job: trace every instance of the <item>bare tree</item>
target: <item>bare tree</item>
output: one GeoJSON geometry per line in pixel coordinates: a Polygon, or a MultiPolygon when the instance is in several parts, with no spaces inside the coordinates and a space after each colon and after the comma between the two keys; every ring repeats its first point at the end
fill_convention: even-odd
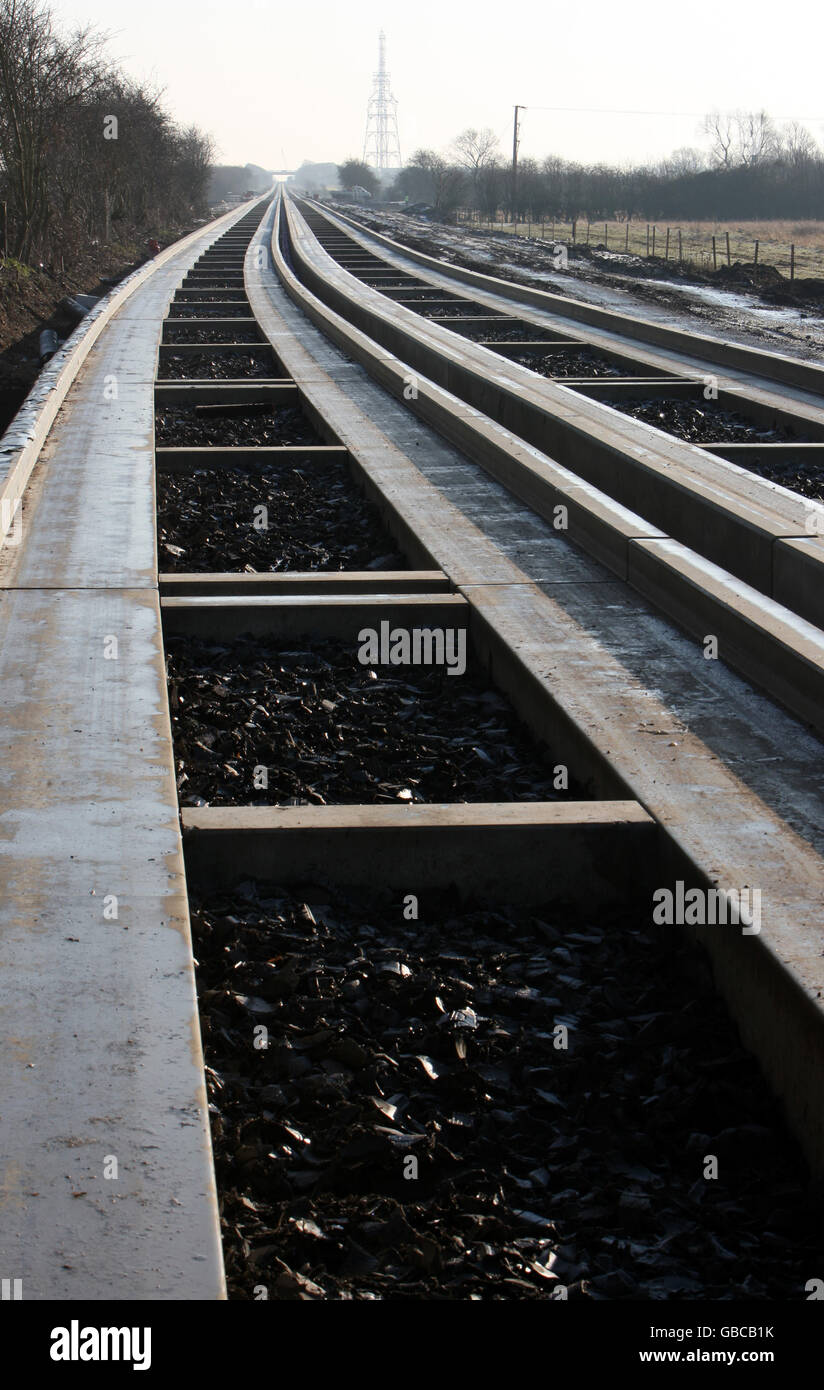
{"type": "MultiPolygon", "coordinates": [[[[521,160],[518,197],[520,215],[529,210],[536,221],[548,214],[566,218],[585,216],[595,221],[634,217],[667,222],[681,219],[817,217],[824,198],[824,154],[804,127],[795,124],[778,131],[766,112],[738,112],[709,114],[704,127],[714,140],[711,154],[689,147],[678,149],[668,158],[653,165],[615,167],[604,164],[581,165],[551,154],[539,166],[529,159],[521,160]]],[[[434,150],[419,150],[395,182],[398,196],[433,204],[441,217],[461,202],[492,217],[507,202],[511,178],[509,164],[492,156],[479,165],[477,178],[472,176],[475,131],[466,132],[468,152],[458,164],[434,150]]]]}
{"type": "Polygon", "coordinates": [[[485,162],[478,172],[474,187],[475,203],[484,216],[492,217],[503,200],[511,178],[510,170],[497,159],[493,158],[485,162]]]}
{"type": "Polygon", "coordinates": [[[428,184],[431,191],[430,196],[437,217],[446,218],[460,206],[465,191],[466,179],[464,170],[449,163],[445,157],[434,151],[418,150],[410,161],[410,165],[423,171],[428,177],[428,184]]]}
{"type": "Polygon", "coordinates": [[[712,162],[718,167],[728,168],[733,164],[736,138],[735,117],[730,113],[722,113],[716,110],[704,117],[703,132],[710,138],[710,151],[712,162]]]}
{"type": "Polygon", "coordinates": [[[29,0],[0,0],[0,156],[8,189],[15,255],[25,260],[48,221],[47,153],[55,134],[70,111],[99,86],[107,67],[100,53],[104,39],[86,28],[64,38],[56,32],[51,11],[29,0]]]}
{"type": "Polygon", "coordinates": [[[773,121],[765,111],[761,110],[757,112],[735,112],[735,120],[737,132],[737,150],[738,162],[748,167],[753,167],[772,157],[777,151],[777,134],[773,121]]]}
{"type": "Polygon", "coordinates": [[[57,31],[51,10],[42,0],[0,0],[0,184],[7,207],[7,237],[13,256],[26,261],[36,256],[70,262],[83,240],[112,240],[117,223],[128,236],[187,218],[204,207],[213,153],[210,139],[194,127],[178,130],[162,106],[160,94],[123,76],[104,56],[104,38],[85,28],[67,36],[57,31]]]}
{"type": "Polygon", "coordinates": [[[813,160],[820,154],[819,148],[814,138],[808,129],[798,122],[791,122],[784,126],[777,138],[777,149],[781,158],[794,167],[797,167],[813,160]]]}
{"type": "Polygon", "coordinates": [[[479,130],[469,127],[452,142],[458,164],[469,172],[475,183],[481,170],[496,159],[499,152],[498,138],[490,128],[479,130]]]}
{"type": "Polygon", "coordinates": [[[681,147],[675,151],[660,164],[661,173],[666,177],[678,178],[693,175],[697,173],[706,166],[706,157],[703,152],[694,147],[681,147]]]}
{"type": "Polygon", "coordinates": [[[773,121],[765,111],[737,111],[722,113],[715,111],[704,117],[703,130],[711,139],[711,158],[716,167],[727,168],[738,166],[754,167],[763,163],[777,153],[778,143],[777,133],[773,121]]]}

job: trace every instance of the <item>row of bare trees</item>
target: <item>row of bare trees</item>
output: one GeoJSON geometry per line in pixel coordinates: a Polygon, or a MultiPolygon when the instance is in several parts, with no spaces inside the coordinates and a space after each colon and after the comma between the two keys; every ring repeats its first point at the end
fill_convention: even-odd
{"type": "Polygon", "coordinates": [[[104,38],[86,28],[67,34],[59,29],[48,6],[37,0],[0,0],[0,194],[4,215],[2,251],[24,262],[64,260],[68,264],[84,243],[127,239],[181,222],[203,208],[213,154],[210,138],[194,127],[179,129],[162,106],[159,94],[126,77],[106,58],[104,38]]]}
{"type": "Polygon", "coordinates": [[[446,218],[463,206],[490,218],[500,209],[512,210],[514,196],[518,217],[571,219],[580,215],[595,219],[637,217],[648,219],[821,218],[824,214],[824,152],[806,128],[796,123],[778,127],[765,112],[710,113],[702,124],[709,149],[684,148],[656,165],[618,167],[604,164],[587,165],[552,155],[540,161],[526,157],[519,162],[516,182],[493,131],[470,128],[459,135],[447,153],[419,149],[389,187],[388,196],[431,205],[438,217],[446,218]]]}

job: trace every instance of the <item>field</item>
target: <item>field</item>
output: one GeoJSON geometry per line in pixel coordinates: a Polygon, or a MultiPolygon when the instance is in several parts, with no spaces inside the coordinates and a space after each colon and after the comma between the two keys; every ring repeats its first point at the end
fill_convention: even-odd
{"type": "Polygon", "coordinates": [[[594,246],[603,245],[615,252],[627,251],[640,256],[652,255],[693,265],[710,271],[728,262],[727,234],[729,238],[729,261],[750,264],[757,258],[759,264],[775,266],[784,276],[824,278],[824,221],[685,222],[668,224],[648,224],[644,221],[588,223],[584,218],[575,223],[549,220],[511,223],[472,220],[474,225],[520,235],[545,237],[594,246]]]}

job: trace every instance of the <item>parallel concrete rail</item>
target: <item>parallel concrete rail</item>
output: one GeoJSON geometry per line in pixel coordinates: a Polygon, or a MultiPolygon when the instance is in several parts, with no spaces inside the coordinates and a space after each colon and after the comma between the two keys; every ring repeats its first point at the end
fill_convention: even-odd
{"type": "MultiPolygon", "coordinates": [[[[307,286],[431,382],[448,388],[475,410],[469,421],[440,410],[432,390],[414,388],[413,409],[445,431],[483,467],[548,520],[562,507],[570,538],[601,559],[696,636],[717,635],[726,659],[820,731],[824,730],[824,541],[805,532],[811,513],[819,514],[824,529],[824,508],[656,431],[572,390],[500,358],[363,284],[324,253],[302,222],[292,226],[292,253],[307,286]]],[[[824,406],[805,406],[812,427],[824,429],[824,406]]],[[[411,374],[401,388],[409,396],[411,374]]]]}
{"type": "MultiPolygon", "coordinates": [[[[476,536],[463,545],[451,514],[414,497],[418,534],[470,604],[474,631],[501,683],[538,726],[550,724],[576,751],[576,772],[602,793],[620,788],[643,806],[661,829],[660,857],[652,872],[705,885],[759,885],[765,902],[762,931],[747,937],[697,927],[743,1037],[762,1062],[817,1173],[824,1171],[824,1101],[819,1081],[824,1065],[824,989],[822,901],[824,894],[824,805],[814,769],[820,765],[821,743],[733,678],[710,718],[700,653],[687,642],[667,650],[670,699],[657,697],[637,676],[645,667],[660,670],[661,631],[635,600],[634,634],[602,622],[603,604],[622,608],[627,592],[594,564],[587,565],[586,583],[568,545],[551,586],[534,587],[517,568],[490,584],[478,575],[476,536]],[[748,752],[756,728],[758,745],[783,773],[765,779],[748,752]],[[666,744],[648,737],[649,727],[678,734],[666,744]],[[804,748],[796,765],[787,750],[804,748]]],[[[352,358],[399,400],[414,377],[418,397],[407,401],[421,417],[510,487],[516,461],[551,475],[551,485],[587,513],[589,534],[611,531],[599,559],[651,535],[642,517],[626,515],[608,497],[596,496],[572,473],[525,444],[492,416],[443,386],[437,357],[450,361],[450,385],[461,379],[463,349],[446,342],[447,330],[412,318],[403,307],[380,303],[324,254],[298,213],[287,207],[271,237],[274,267],[289,297],[341,350],[324,383],[316,361],[284,347],[282,327],[270,308],[272,274],[247,261],[247,290],[260,321],[310,400],[323,393],[326,417],[394,503],[412,501],[409,485],[386,460],[386,440],[374,435],[351,401],[352,358]],[[508,457],[511,471],[501,475],[489,462],[508,457]],[[373,443],[369,463],[364,441],[373,443]]],[[[668,610],[678,592],[677,566],[656,574],[655,604],[668,610]]],[[[704,564],[705,578],[736,592],[733,578],[704,564]]],[[[475,360],[467,369],[488,385],[492,372],[475,360]]],[[[652,530],[662,554],[677,544],[652,530]]],[[[818,652],[820,632],[809,627],[818,652]]]]}
{"type": "MultiPolygon", "coordinates": [[[[323,273],[324,295],[348,294],[349,316],[385,346],[498,422],[613,500],[643,517],[657,535],[663,532],[820,627],[824,621],[824,508],[738,466],[754,445],[690,445],[608,407],[608,401],[645,394],[701,397],[709,374],[724,403],[763,424],[788,422],[818,441],[824,440],[824,368],[670,329],[627,315],[593,309],[588,330],[571,328],[567,310],[576,318],[576,303],[542,291],[526,290],[532,312],[526,316],[536,338],[561,339],[559,346],[584,344],[648,374],[648,381],[600,379],[588,382],[544,379],[475,343],[461,341],[459,333],[483,319],[421,321],[408,294],[395,313],[385,297],[402,291],[380,291],[379,265],[408,276],[420,260],[427,262],[425,285],[444,286],[451,297],[464,296],[466,278],[474,291],[468,303],[487,307],[499,326],[518,310],[522,288],[413,254],[385,238],[369,236],[327,210],[303,203],[309,216],[321,217],[333,237],[342,235],[364,249],[361,260],[346,247],[346,268],[336,277],[323,273]]],[[[801,445],[758,445],[758,451],[806,448],[821,458],[821,442],[801,445]]]]}

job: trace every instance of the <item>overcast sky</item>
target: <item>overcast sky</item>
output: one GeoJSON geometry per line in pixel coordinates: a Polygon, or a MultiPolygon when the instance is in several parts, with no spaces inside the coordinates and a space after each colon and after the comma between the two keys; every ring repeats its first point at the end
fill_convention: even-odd
{"type": "Polygon", "coordinates": [[[773,116],[805,118],[815,138],[824,144],[824,94],[821,90],[821,44],[811,9],[802,22],[808,41],[801,41],[791,12],[761,0],[734,0],[712,7],[587,0],[579,5],[541,0],[418,0],[402,5],[359,0],[314,0],[285,4],[272,0],[52,0],[55,13],[69,25],[89,24],[112,35],[110,51],[132,75],[149,79],[165,89],[167,106],[181,123],[195,123],[216,137],[219,162],[294,168],[304,159],[337,161],[362,154],[367,101],[377,60],[377,34],[384,27],[404,159],[421,146],[443,149],[466,126],[491,127],[511,151],[513,103],[523,103],[521,156],[555,153],[570,159],[617,161],[655,159],[683,145],[701,144],[700,114],[711,109],[767,109],[773,116]],[[583,111],[552,111],[545,107],[589,108],[583,111]],[[631,109],[653,115],[616,114],[631,109]]]}

